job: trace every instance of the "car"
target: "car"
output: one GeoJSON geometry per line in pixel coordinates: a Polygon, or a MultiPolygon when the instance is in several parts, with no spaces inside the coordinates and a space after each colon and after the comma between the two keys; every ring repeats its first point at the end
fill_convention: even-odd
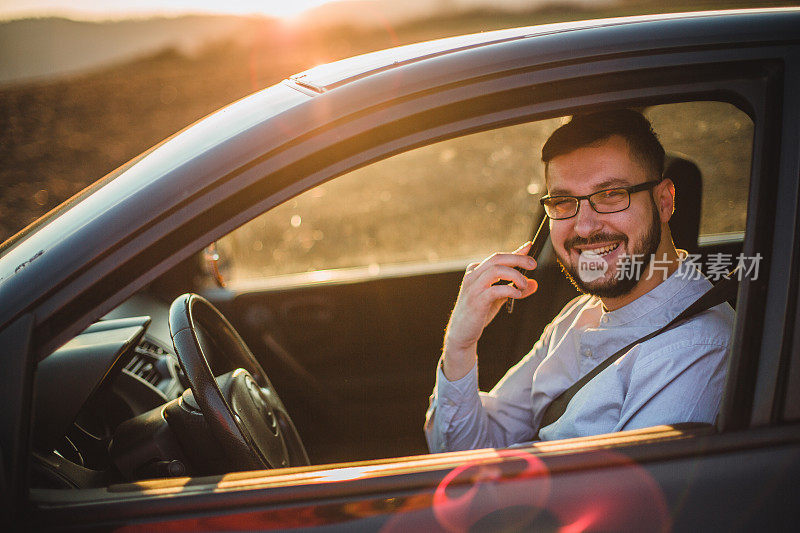
{"type": "MultiPolygon", "coordinates": [[[[0,251],[0,346],[2,350],[2,469],[5,522],[26,529],[202,530],[240,529],[488,531],[529,529],[602,530],[792,529],[800,518],[800,315],[797,308],[800,232],[800,9],[778,8],[605,19],[489,32],[405,46],[318,66],[225,107],[171,137],[87,188],[3,244],[0,251]],[[685,423],[507,448],[428,454],[421,429],[444,328],[466,264],[493,251],[512,249],[529,238],[543,216],[537,200],[545,192],[537,151],[550,131],[572,114],[610,108],[636,108],[648,116],[670,154],[667,172],[676,184],[677,206],[672,228],[677,244],[689,251],[713,281],[731,264],[751,261],[739,284],[724,398],[715,425],[685,423]]],[[[481,339],[481,385],[488,388],[529,349],[547,323],[574,294],[547,245],[534,275],[542,289],[493,322],[481,339]]]]}

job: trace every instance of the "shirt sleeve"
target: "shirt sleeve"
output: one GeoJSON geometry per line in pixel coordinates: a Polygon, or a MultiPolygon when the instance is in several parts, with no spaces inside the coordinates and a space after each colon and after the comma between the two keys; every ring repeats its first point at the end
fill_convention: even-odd
{"type": "Polygon", "coordinates": [[[531,393],[533,374],[546,354],[553,325],[549,325],[531,351],[505,375],[489,393],[479,392],[477,365],[472,368],[468,374],[456,381],[450,381],[443,375],[441,358],[437,366],[435,386],[426,415],[425,432],[429,449],[432,453],[493,447],[505,447],[535,438],[535,430],[532,426],[531,393]]]}

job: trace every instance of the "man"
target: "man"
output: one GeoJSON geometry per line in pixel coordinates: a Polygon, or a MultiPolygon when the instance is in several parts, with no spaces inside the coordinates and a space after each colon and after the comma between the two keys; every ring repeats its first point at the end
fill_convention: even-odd
{"type": "Polygon", "coordinates": [[[677,327],[636,345],[579,390],[560,419],[540,429],[543,413],[551,401],[612,354],[668,323],[712,286],[691,264],[682,262],[687,255],[674,247],[668,223],[674,208],[675,189],[670,179],[663,179],[664,150],[646,119],[636,111],[620,110],[577,116],[553,133],[542,149],[548,195],[541,200],[549,219],[551,241],[562,268],[583,295],[571,301],[547,327],[530,353],[511,369],[489,394],[477,392],[477,343],[483,331],[508,298],[525,298],[537,291],[537,284],[516,269],[535,269],[535,261],[526,255],[530,242],[510,254],[497,254],[468,267],[449,323],[424,430],[432,452],[508,446],[538,438],[548,440],[584,436],[678,422],[714,422],[723,388],[726,353],[733,322],[733,311],[727,303],[701,313],[677,327]]]}

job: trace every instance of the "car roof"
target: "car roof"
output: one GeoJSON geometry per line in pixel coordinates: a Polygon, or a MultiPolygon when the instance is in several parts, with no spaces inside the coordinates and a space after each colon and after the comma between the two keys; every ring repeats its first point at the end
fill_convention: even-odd
{"type": "Polygon", "coordinates": [[[723,11],[705,11],[598,19],[523,27],[465,35],[412,44],[355,56],[331,63],[317,66],[290,77],[293,82],[314,92],[321,93],[365,77],[439,56],[502,43],[534,37],[588,29],[639,24],[644,22],[667,21],[682,19],[697,19],[713,17],[724,17],[728,19],[733,16],[745,17],[760,14],[796,11],[800,8],[774,8],[772,9],[747,9],[723,11]]]}

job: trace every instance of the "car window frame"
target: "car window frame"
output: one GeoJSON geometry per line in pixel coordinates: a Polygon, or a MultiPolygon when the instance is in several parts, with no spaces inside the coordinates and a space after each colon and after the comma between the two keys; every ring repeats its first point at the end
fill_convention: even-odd
{"type": "MultiPolygon", "coordinates": [[[[800,128],[789,120],[781,124],[780,137],[780,150],[775,152],[780,161],[780,180],[779,184],[784,213],[781,225],[786,246],[784,250],[790,250],[791,260],[789,267],[781,273],[787,297],[784,314],[786,338],[779,352],[775,352],[769,372],[765,372],[764,383],[757,392],[764,397],[759,420],[753,422],[777,424],[797,422],[800,418],[800,306],[797,301],[800,296],[800,128]],[[771,379],[775,381],[774,394],[762,394],[771,379]]],[[[800,53],[795,48],[787,54],[783,93],[778,95],[784,108],[783,116],[796,117],[800,111],[800,101],[796,96],[800,90],[800,53]]]]}
{"type": "MultiPolygon", "coordinates": [[[[370,137],[370,131],[344,137],[355,140],[351,156],[311,170],[290,186],[280,188],[261,201],[249,202],[250,207],[232,216],[229,209],[221,209],[227,218],[210,220],[209,227],[201,228],[177,249],[178,258],[186,258],[234,227],[292,196],[351,170],[402,151],[455,136],[582,110],[622,105],[639,106],[702,98],[727,100],[748,112],[755,124],[753,166],[744,252],[762,250],[766,233],[772,229],[774,205],[770,202],[778,195],[778,186],[765,178],[780,165],[766,152],[771,130],[776,120],[776,109],[764,100],[771,93],[762,78],[748,78],[735,85],[727,78],[692,80],[691,75],[698,75],[714,61],[714,53],[696,52],[695,71],[687,72],[683,63],[670,64],[667,55],[656,57],[667,65],[654,66],[646,61],[654,56],[620,59],[613,70],[608,64],[582,63],[558,67],[550,71],[527,72],[480,82],[492,86],[495,94],[484,95],[486,107],[495,97],[502,102],[497,108],[455,121],[450,119],[454,110],[451,104],[436,112],[440,123],[423,131],[399,137],[393,132],[382,143],[367,150],[358,150],[358,145],[370,137]],[[529,92],[536,94],[550,92],[552,99],[521,106],[514,102],[518,96],[529,92]],[[562,92],[558,79],[569,80],[564,83],[578,95],[562,92]],[[509,88],[507,81],[516,77],[518,86],[509,88]],[[576,71],[583,76],[578,80],[570,80],[576,71]],[[656,84],[654,75],[662,75],[662,82],[656,84]],[[619,84],[614,90],[608,90],[608,84],[619,84]],[[622,73],[628,77],[619,85],[622,73]],[[637,81],[645,87],[636,87],[637,81]]],[[[746,354],[740,349],[731,356],[731,368],[755,362],[757,372],[761,344],[768,331],[758,326],[764,321],[757,304],[767,301],[760,293],[767,287],[774,293],[776,289],[773,275],[777,267],[773,264],[767,277],[756,284],[745,280],[740,289],[739,300],[744,312],[737,313],[735,335],[740,343],[745,334],[755,338],[747,344],[757,349],[746,354]]],[[[144,491],[131,495],[120,496],[118,503],[142,506],[142,499],[157,495],[144,491]]],[[[750,61],[729,62],[727,72],[737,79],[742,78],[743,66],[753,66],[750,61]]],[[[735,385],[728,393],[747,404],[748,387],[735,385]]],[[[142,285],[132,282],[110,301],[115,304],[142,285]]],[[[96,504],[83,503],[81,514],[85,517],[110,502],[105,500],[96,504]]],[[[749,424],[749,416],[737,420],[739,424],[726,422],[729,428],[744,428],[749,424]]],[[[337,144],[328,141],[321,151],[329,154],[336,151],[337,144]]],[[[218,204],[224,206],[235,202],[242,196],[234,194],[218,204]]],[[[760,49],[754,56],[774,58],[776,54],[760,49]]],[[[162,262],[150,267],[149,277],[159,272],[162,262]]],[[[321,135],[336,136],[342,131],[334,127],[321,135]]],[[[340,126],[345,130],[360,127],[354,121],[340,126]]],[[[283,170],[262,173],[261,182],[283,170]]],[[[726,401],[725,409],[740,408],[739,403],[726,401]]],[[[408,99],[397,105],[415,106],[416,100],[408,99]]],[[[464,86],[442,89],[457,92],[466,90],[464,86]]],[[[248,187],[240,189],[240,195],[251,194],[248,187]]],[[[214,500],[211,492],[197,491],[214,500]]],[[[219,495],[217,502],[226,501],[226,495],[219,495]]],[[[428,103],[421,112],[432,112],[428,103]]],[[[787,180],[783,171],[781,185],[787,180]]],[[[782,243],[769,241],[775,247],[782,243]]]]}
{"type": "Polygon", "coordinates": [[[725,390],[718,420],[719,430],[728,431],[767,425],[773,419],[771,414],[778,401],[778,384],[776,369],[789,340],[785,335],[785,310],[789,302],[786,288],[790,281],[786,276],[791,270],[792,256],[784,253],[785,243],[776,213],[788,214],[793,210],[785,205],[795,198],[791,181],[782,170],[780,140],[783,132],[784,64],[776,61],[767,65],[761,83],[762,97],[752,101],[752,117],[755,125],[748,211],[742,254],[749,258],[761,253],[768,272],[757,280],[744,279],[740,284],[737,300],[737,317],[734,329],[725,390]],[[778,175],[778,180],[769,178],[778,175]]]}

